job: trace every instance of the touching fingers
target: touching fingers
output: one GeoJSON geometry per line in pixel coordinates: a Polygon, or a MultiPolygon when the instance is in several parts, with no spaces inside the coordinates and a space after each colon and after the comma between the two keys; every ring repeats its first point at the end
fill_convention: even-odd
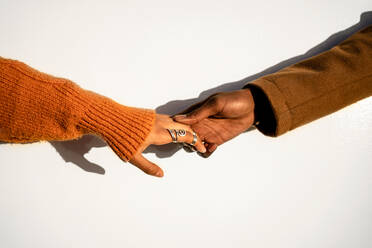
{"type": "Polygon", "coordinates": [[[197,135],[196,133],[197,139],[197,140],[195,144],[194,145],[194,146],[198,152],[203,153],[207,152],[207,150],[204,145],[202,141],[197,135]]]}
{"type": "Polygon", "coordinates": [[[147,174],[158,177],[163,177],[164,173],[162,169],[158,166],[150,161],[143,157],[142,153],[137,153],[129,162],[137,167],[143,171],[147,174]]]}
{"type": "Polygon", "coordinates": [[[205,153],[199,154],[205,158],[207,158],[217,149],[218,145],[213,143],[209,144],[211,143],[205,143],[205,144],[207,151],[205,153]]]}
{"type": "Polygon", "coordinates": [[[190,145],[194,147],[197,151],[201,153],[205,153],[207,151],[203,144],[201,139],[198,136],[191,128],[187,127],[188,128],[170,129],[169,128],[169,133],[175,143],[185,143],[190,145]]]}
{"type": "Polygon", "coordinates": [[[181,123],[175,122],[171,119],[171,123],[168,124],[167,131],[168,138],[170,138],[172,142],[181,143],[185,143],[189,144],[195,148],[198,151],[202,153],[206,152],[206,149],[203,144],[201,139],[195,131],[189,126],[181,123]]]}
{"type": "Polygon", "coordinates": [[[201,153],[205,153],[207,151],[199,136],[194,132],[192,131],[186,131],[186,135],[184,137],[180,137],[179,142],[187,143],[188,144],[193,146],[197,151],[201,153]]]}

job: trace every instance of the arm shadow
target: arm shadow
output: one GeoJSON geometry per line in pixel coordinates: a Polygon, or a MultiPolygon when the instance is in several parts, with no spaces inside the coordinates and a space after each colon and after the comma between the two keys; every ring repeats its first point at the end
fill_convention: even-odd
{"type": "MultiPolygon", "coordinates": [[[[309,50],[305,53],[285,60],[262,71],[235,82],[224,83],[216,87],[201,92],[197,97],[188,99],[170,101],[156,108],[157,113],[172,115],[179,113],[191,105],[196,103],[206,98],[212,94],[219,92],[231,91],[241,89],[246,83],[264,76],[278,71],[286,67],[313,56],[328,50],[346,39],[354,33],[372,24],[372,11],[361,13],[360,21],[356,24],[332,35],[324,41],[309,50]]],[[[70,162],[76,165],[85,171],[100,174],[104,174],[105,170],[100,166],[87,160],[84,156],[86,154],[94,147],[103,147],[107,145],[105,142],[98,137],[93,135],[86,135],[77,140],[65,141],[53,141],[49,143],[56,149],[65,162],[70,162]]],[[[170,157],[182,148],[174,143],[161,146],[151,146],[146,149],[144,153],[154,153],[157,157],[162,158],[170,157]]],[[[246,131],[254,130],[251,128],[246,131]]],[[[0,142],[0,145],[6,143],[0,142]]]]}
{"type": "MultiPolygon", "coordinates": [[[[201,92],[197,97],[183,100],[176,100],[168,102],[156,108],[157,113],[172,115],[174,115],[182,111],[191,105],[203,100],[214,93],[231,91],[241,89],[246,84],[263,76],[274,73],[284,68],[321,53],[330,49],[343,41],[353,34],[366,27],[372,24],[372,11],[361,13],[360,21],[356,24],[332,35],[324,41],[307,51],[306,53],[290,58],[272,66],[256,74],[247,77],[238,81],[225,83],[213,88],[201,92]]],[[[155,153],[157,157],[162,158],[170,157],[180,149],[180,147],[172,144],[161,146],[151,146],[145,150],[145,153],[155,153]]],[[[254,130],[256,128],[251,128],[246,131],[254,130]]]]}
{"type": "MultiPolygon", "coordinates": [[[[80,139],[64,141],[51,141],[49,142],[63,159],[66,163],[70,162],[76,165],[84,171],[99,174],[105,174],[105,170],[101,166],[87,160],[84,155],[88,153],[92,148],[99,147],[104,147],[107,145],[104,140],[103,140],[97,136],[93,135],[83,135],[80,139]]],[[[0,145],[5,144],[10,144],[12,143],[4,142],[0,141],[0,145]]],[[[28,143],[22,143],[25,144],[30,144],[28,143]]]]}

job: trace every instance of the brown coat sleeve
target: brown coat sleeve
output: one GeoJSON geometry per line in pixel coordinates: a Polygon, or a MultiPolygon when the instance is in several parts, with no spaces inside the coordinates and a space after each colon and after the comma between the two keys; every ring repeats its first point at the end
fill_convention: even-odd
{"type": "Polygon", "coordinates": [[[258,110],[261,119],[260,124],[256,127],[263,133],[270,136],[278,136],[288,131],[336,111],[357,101],[372,95],[372,26],[369,27],[353,35],[346,40],[330,50],[269,75],[260,78],[247,84],[246,87],[252,89],[256,94],[258,110]]]}
{"type": "Polygon", "coordinates": [[[21,62],[0,57],[0,141],[19,143],[42,141],[63,140],[76,139],[87,133],[98,135],[103,138],[118,156],[125,161],[130,160],[144,141],[151,130],[155,119],[154,111],[134,108],[121,105],[110,99],[90,91],[85,90],[69,80],[52,76],[38,71],[21,62]]]}

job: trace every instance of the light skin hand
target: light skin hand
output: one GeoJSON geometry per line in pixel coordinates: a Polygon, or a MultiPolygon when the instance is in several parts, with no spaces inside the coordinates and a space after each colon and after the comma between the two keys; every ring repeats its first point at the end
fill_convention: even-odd
{"type": "MultiPolygon", "coordinates": [[[[175,122],[168,115],[156,114],[156,118],[154,126],[145,141],[142,145],[137,152],[129,162],[137,167],[146,173],[153,176],[162,177],[164,174],[163,170],[157,165],[143,157],[142,152],[150,145],[162,145],[167,144],[172,142],[172,138],[169,133],[167,129],[183,129],[188,132],[186,132],[186,136],[179,136],[178,139],[179,142],[192,143],[193,137],[192,130],[189,125],[175,122]]],[[[198,137],[196,144],[194,146],[198,152],[202,153],[206,152],[206,148],[198,137]]]]}
{"type": "Polygon", "coordinates": [[[246,130],[253,125],[255,117],[254,114],[254,101],[250,90],[248,89],[239,90],[230,92],[223,92],[212,95],[205,100],[194,105],[184,111],[180,114],[173,117],[175,121],[188,125],[194,130],[205,143],[204,144],[208,151],[202,155],[205,157],[210,156],[216,149],[220,145],[235,137],[246,130]]]}

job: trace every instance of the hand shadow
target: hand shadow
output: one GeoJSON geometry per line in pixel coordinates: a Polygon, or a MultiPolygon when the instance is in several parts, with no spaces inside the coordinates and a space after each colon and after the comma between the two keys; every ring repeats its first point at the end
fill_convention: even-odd
{"type": "MultiPolygon", "coordinates": [[[[372,11],[361,13],[360,21],[356,24],[344,30],[334,34],[321,43],[312,48],[305,53],[283,61],[266,69],[263,71],[238,81],[223,84],[214,88],[206,90],[201,93],[197,97],[183,100],[175,100],[167,103],[156,108],[157,113],[172,115],[177,114],[185,109],[189,106],[200,101],[217,92],[223,92],[241,89],[245,84],[262,76],[276,72],[286,67],[330,49],[341,42],[346,39],[354,33],[372,24],[372,11]]],[[[100,174],[104,174],[106,172],[102,167],[87,160],[84,156],[87,153],[94,147],[102,147],[106,146],[106,143],[96,136],[90,135],[85,135],[81,139],[68,141],[55,141],[50,143],[66,162],[71,162],[86,171],[100,174]]],[[[144,153],[155,153],[157,157],[162,158],[169,157],[182,148],[176,144],[167,144],[169,145],[157,146],[151,146],[146,149],[144,153]]],[[[252,128],[246,131],[254,129],[252,128]]]]}
{"type": "Polygon", "coordinates": [[[108,144],[97,136],[93,135],[85,135],[79,139],[66,141],[53,141],[49,142],[56,150],[61,156],[65,162],[70,162],[76,165],[82,169],[87,172],[91,172],[99,174],[105,174],[105,170],[100,166],[87,160],[84,156],[86,154],[94,147],[104,147],[108,144]]]}

